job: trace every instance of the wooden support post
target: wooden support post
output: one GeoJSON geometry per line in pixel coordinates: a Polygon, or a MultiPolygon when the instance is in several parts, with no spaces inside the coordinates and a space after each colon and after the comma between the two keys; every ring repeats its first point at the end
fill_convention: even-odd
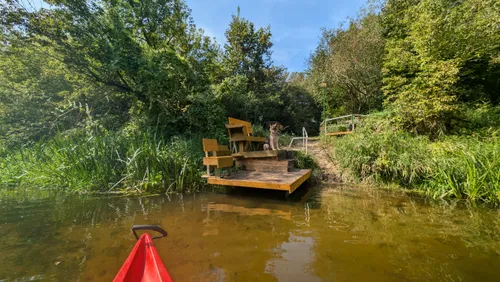
{"type": "MultiPolygon", "coordinates": [[[[207,165],[207,176],[210,176],[210,167],[211,166],[207,165]]],[[[205,152],[205,157],[208,157],[209,156],[208,152],[205,152]]]]}
{"type": "Polygon", "coordinates": [[[351,131],[354,131],[355,126],[354,123],[354,114],[352,114],[351,117],[351,131]]]}
{"type": "Polygon", "coordinates": [[[215,173],[215,176],[220,178],[221,176],[221,169],[220,168],[216,168],[214,169],[215,173]]]}

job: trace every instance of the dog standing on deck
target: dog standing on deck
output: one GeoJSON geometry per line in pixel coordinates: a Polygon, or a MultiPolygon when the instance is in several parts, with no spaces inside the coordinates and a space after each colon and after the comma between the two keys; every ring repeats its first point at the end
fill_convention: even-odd
{"type": "Polygon", "coordinates": [[[270,131],[269,144],[271,148],[271,150],[279,150],[278,139],[279,141],[279,135],[280,123],[276,122],[270,124],[270,131]]]}

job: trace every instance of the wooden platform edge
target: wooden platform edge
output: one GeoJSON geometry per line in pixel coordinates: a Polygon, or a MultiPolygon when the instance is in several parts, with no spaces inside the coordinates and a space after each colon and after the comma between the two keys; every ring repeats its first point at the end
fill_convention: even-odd
{"type": "Polygon", "coordinates": [[[207,177],[207,183],[209,184],[225,186],[244,187],[251,188],[268,189],[275,190],[290,191],[290,185],[286,184],[270,183],[266,183],[254,181],[246,180],[236,180],[225,178],[207,177]]]}
{"type": "Polygon", "coordinates": [[[311,174],[311,170],[309,169],[307,173],[301,176],[298,180],[291,184],[289,188],[289,192],[290,194],[292,193],[302,184],[308,179],[309,179],[311,174]]]}
{"type": "Polygon", "coordinates": [[[267,182],[263,182],[248,180],[243,180],[227,178],[223,178],[215,177],[204,175],[202,177],[207,179],[207,184],[226,186],[242,187],[264,189],[279,190],[283,191],[287,191],[291,194],[302,184],[310,177],[311,173],[311,169],[302,169],[303,171],[307,170],[307,172],[300,176],[297,180],[290,184],[283,184],[267,182]]]}

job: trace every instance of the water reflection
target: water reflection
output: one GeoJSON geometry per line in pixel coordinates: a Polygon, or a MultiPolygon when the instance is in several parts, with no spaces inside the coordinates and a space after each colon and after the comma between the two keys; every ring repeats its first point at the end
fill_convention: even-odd
{"type": "Polygon", "coordinates": [[[499,210],[466,209],[455,204],[430,204],[419,198],[391,191],[335,186],[304,190],[287,201],[274,192],[237,190],[226,194],[216,193],[203,193],[185,196],[129,197],[78,197],[56,196],[38,200],[3,200],[0,206],[0,253],[0,279],[79,281],[111,281],[136,241],[128,229],[134,224],[159,224],[168,230],[169,237],[155,241],[159,252],[175,281],[406,281],[499,281],[500,275],[497,270],[500,266],[500,229],[499,210]]]}

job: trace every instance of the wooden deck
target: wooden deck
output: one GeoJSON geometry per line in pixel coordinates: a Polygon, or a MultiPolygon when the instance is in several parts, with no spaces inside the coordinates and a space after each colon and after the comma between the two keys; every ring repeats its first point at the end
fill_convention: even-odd
{"type": "Polygon", "coordinates": [[[244,158],[261,158],[278,157],[278,155],[279,151],[275,150],[269,150],[267,151],[255,151],[243,152],[243,154],[242,154],[244,158]]]}
{"type": "Polygon", "coordinates": [[[294,169],[285,173],[250,171],[240,171],[234,172],[230,175],[223,178],[212,176],[204,176],[207,180],[208,184],[230,186],[231,186],[266,189],[288,191],[286,192],[292,193],[304,182],[310,177],[311,171],[310,169],[294,169]]]}

